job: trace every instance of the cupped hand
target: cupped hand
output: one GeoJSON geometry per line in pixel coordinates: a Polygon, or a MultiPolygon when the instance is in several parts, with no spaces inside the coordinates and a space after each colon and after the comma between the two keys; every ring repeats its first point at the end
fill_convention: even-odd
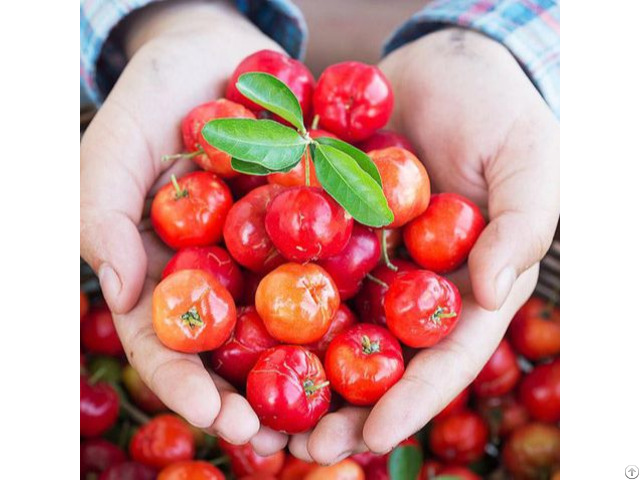
{"type": "Polygon", "coordinates": [[[539,262],[551,243],[559,215],[559,126],[551,111],[515,59],[503,46],[477,33],[451,28],[428,35],[391,53],[380,65],[392,84],[397,99],[391,127],[407,136],[414,145],[430,176],[433,192],[456,192],[469,198],[486,211],[489,222],[470,254],[468,266],[451,275],[463,295],[462,315],[455,330],[436,346],[419,352],[409,363],[402,379],[387,392],[372,409],[348,407],[325,416],[312,431],[291,438],[290,449],[297,457],[329,464],[358,451],[386,452],[422,427],[475,378],[497,346],[516,311],[531,294],[536,282],[539,262]]]}
{"type": "MultiPolygon", "coordinates": [[[[194,167],[185,159],[172,164],[160,161],[163,155],[181,151],[180,122],[183,116],[195,106],[222,96],[226,81],[237,64],[247,55],[262,48],[280,49],[238,13],[224,3],[186,2],[166,2],[145,12],[128,27],[133,29],[126,37],[128,50],[134,51],[128,64],[82,139],[81,146],[81,254],[98,275],[104,296],[114,315],[115,324],[129,360],[149,386],[167,406],[195,425],[217,433],[232,443],[245,443],[258,432],[259,422],[248,403],[225,382],[206,370],[199,356],[175,352],[164,347],[155,336],[151,321],[151,293],[171,252],[154,236],[147,217],[150,200],[159,187],[167,183],[172,173],[180,176],[194,167]]],[[[268,447],[272,440],[282,443],[282,438],[265,430],[258,435],[268,447]]]]}

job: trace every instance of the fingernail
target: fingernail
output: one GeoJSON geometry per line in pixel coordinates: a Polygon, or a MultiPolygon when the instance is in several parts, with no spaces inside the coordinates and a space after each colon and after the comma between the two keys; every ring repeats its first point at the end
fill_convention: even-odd
{"type": "Polygon", "coordinates": [[[496,310],[502,306],[511,290],[516,279],[516,273],[512,266],[508,266],[501,271],[498,275],[496,279],[496,285],[495,289],[496,293],[496,310]]]}
{"type": "Polygon", "coordinates": [[[353,452],[349,450],[349,451],[344,452],[336,457],[336,459],[334,463],[337,463],[352,455],[353,452]]]}
{"type": "Polygon", "coordinates": [[[117,297],[121,291],[122,285],[120,280],[114,269],[107,263],[102,263],[100,267],[99,266],[98,276],[102,292],[107,303],[113,311],[113,306],[117,297]]]}

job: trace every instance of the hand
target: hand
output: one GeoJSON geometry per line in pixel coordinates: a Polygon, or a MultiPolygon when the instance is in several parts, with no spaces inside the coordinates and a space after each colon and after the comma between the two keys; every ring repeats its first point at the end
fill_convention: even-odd
{"type": "MultiPolygon", "coordinates": [[[[227,79],[237,64],[247,55],[262,48],[280,49],[224,2],[162,2],[139,12],[129,23],[125,40],[131,59],[118,81],[83,137],[81,144],[81,255],[98,274],[104,296],[113,313],[117,329],[130,362],[165,404],[194,425],[217,433],[232,443],[245,443],[258,432],[259,422],[246,400],[232,390],[228,384],[205,369],[199,357],[175,352],[164,347],[154,334],[151,323],[151,293],[170,254],[153,233],[148,220],[148,203],[159,187],[167,183],[174,172],[178,177],[194,167],[188,159],[172,164],[161,162],[162,155],[181,152],[180,121],[189,110],[201,103],[221,97],[227,79]]],[[[268,443],[271,438],[268,431],[258,435],[268,443]]]]}
{"type": "Polygon", "coordinates": [[[451,275],[463,295],[462,314],[457,328],[438,345],[418,353],[409,363],[403,378],[386,393],[373,409],[348,407],[324,417],[312,432],[293,437],[289,445],[293,454],[303,459],[331,463],[352,453],[369,449],[377,453],[386,452],[422,427],[475,378],[497,346],[514,314],[532,292],[536,282],[539,262],[550,245],[559,215],[559,129],[556,120],[524,72],[507,50],[499,44],[477,33],[453,28],[430,34],[390,54],[380,65],[392,84],[396,97],[395,113],[391,127],[406,135],[417,148],[419,157],[425,163],[435,192],[455,192],[467,196],[488,212],[489,223],[471,252],[467,267],[451,275]]]}

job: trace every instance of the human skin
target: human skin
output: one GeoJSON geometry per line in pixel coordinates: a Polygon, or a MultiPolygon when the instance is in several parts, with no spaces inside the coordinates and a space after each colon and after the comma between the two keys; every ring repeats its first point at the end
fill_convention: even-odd
{"type": "Polygon", "coordinates": [[[301,459],[330,464],[359,451],[386,452],[422,427],[475,378],[497,346],[514,314],[532,292],[537,279],[538,263],[550,245],[559,215],[559,128],[556,120],[538,92],[511,54],[500,44],[477,33],[456,28],[449,28],[428,35],[393,52],[381,62],[380,67],[390,80],[396,95],[395,111],[390,127],[406,136],[416,148],[429,173],[434,192],[456,192],[478,204],[488,218],[488,224],[470,254],[468,265],[448,276],[459,288],[463,298],[462,314],[456,329],[440,343],[417,354],[408,365],[403,378],[386,393],[372,409],[348,407],[326,415],[312,431],[292,437],[289,443],[290,452],[301,459]]]}
{"type": "Polygon", "coordinates": [[[225,82],[237,64],[250,53],[266,48],[281,51],[280,47],[265,36],[245,18],[224,2],[180,1],[161,2],[127,18],[122,30],[129,62],[81,140],[81,254],[98,275],[104,296],[114,315],[115,325],[129,360],[145,382],[167,406],[193,424],[234,443],[245,443],[255,436],[258,446],[270,446],[270,431],[259,429],[258,419],[246,400],[225,381],[206,370],[198,355],[173,351],[163,346],[153,332],[151,321],[151,294],[171,253],[155,236],[148,220],[148,205],[159,187],[169,182],[171,173],[178,177],[195,168],[190,161],[162,162],[161,156],[181,151],[180,121],[194,106],[223,96],[225,82]]]}

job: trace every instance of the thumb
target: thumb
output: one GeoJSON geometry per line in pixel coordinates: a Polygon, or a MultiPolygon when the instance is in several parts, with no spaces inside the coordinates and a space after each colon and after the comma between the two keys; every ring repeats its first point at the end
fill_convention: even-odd
{"type": "Polygon", "coordinates": [[[489,161],[485,168],[485,174],[489,190],[488,204],[490,221],[469,255],[469,268],[474,296],[482,307],[489,310],[496,310],[502,306],[519,275],[541,260],[551,244],[559,216],[559,134],[555,120],[542,115],[540,121],[515,124],[499,155],[489,161]]]}

